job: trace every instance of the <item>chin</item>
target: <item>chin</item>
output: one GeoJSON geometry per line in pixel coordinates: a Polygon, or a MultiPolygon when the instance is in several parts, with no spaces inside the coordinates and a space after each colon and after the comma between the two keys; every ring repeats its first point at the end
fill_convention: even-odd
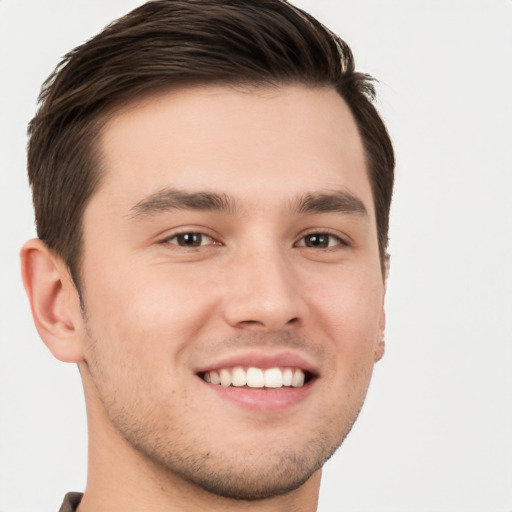
{"type": "Polygon", "coordinates": [[[278,449],[270,447],[272,443],[251,448],[237,449],[233,446],[229,447],[206,447],[200,443],[195,444],[193,449],[187,449],[183,446],[174,446],[172,452],[161,449],[157,451],[140,446],[136,447],[139,452],[157,466],[165,478],[178,479],[214,495],[229,499],[251,501],[268,499],[290,493],[300,488],[313,476],[334,453],[348,432],[334,439],[327,435],[319,435],[314,439],[310,439],[301,446],[282,446],[278,449]]]}
{"type": "Polygon", "coordinates": [[[228,469],[215,467],[205,464],[202,468],[198,468],[195,472],[182,475],[188,482],[209,493],[228,499],[251,501],[268,499],[289,493],[296,490],[305,484],[315,472],[321,468],[326,459],[314,462],[309,460],[304,461],[291,454],[285,456],[274,462],[267,461],[264,467],[256,467],[246,464],[242,467],[228,469]]]}

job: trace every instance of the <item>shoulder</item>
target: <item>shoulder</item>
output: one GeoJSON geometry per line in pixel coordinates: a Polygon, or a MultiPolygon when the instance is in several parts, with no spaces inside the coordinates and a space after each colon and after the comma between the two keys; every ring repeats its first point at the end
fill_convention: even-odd
{"type": "Polygon", "coordinates": [[[75,512],[82,498],[83,494],[76,492],[70,492],[65,495],[64,500],[58,512],[75,512]]]}

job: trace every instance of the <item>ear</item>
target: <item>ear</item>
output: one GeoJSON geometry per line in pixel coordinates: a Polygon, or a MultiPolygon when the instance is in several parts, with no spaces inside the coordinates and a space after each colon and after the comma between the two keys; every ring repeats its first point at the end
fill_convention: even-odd
{"type": "Polygon", "coordinates": [[[25,243],[20,254],[23,283],[30,302],[33,317],[37,331],[44,342],[55,357],[63,362],[79,362],[84,360],[80,337],[83,320],[78,293],[67,268],[62,259],[54,255],[40,239],[32,239],[25,243]]]}
{"type": "Polygon", "coordinates": [[[380,320],[379,325],[379,329],[378,338],[375,350],[374,361],[377,362],[382,358],[385,352],[385,337],[386,315],[384,308],[384,300],[386,293],[390,267],[390,256],[386,252],[385,257],[383,271],[384,286],[384,290],[382,302],[382,308],[380,320]]]}
{"type": "Polygon", "coordinates": [[[382,358],[385,352],[385,332],[386,316],[383,308],[381,315],[378,338],[375,350],[374,361],[377,362],[382,358]]]}

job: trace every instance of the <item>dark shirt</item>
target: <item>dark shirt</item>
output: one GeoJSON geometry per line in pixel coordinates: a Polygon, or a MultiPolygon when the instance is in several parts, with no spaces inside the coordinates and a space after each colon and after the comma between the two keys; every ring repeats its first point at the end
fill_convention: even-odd
{"type": "Polygon", "coordinates": [[[75,512],[82,498],[83,494],[76,492],[71,492],[66,494],[63,502],[58,512],[75,512]]]}

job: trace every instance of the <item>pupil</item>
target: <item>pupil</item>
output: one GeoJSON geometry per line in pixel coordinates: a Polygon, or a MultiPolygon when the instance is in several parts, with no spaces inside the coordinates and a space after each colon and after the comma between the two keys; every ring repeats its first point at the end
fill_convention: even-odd
{"type": "Polygon", "coordinates": [[[324,234],[316,234],[314,235],[309,235],[306,240],[306,245],[310,247],[327,247],[328,241],[328,236],[324,234]]]}
{"type": "Polygon", "coordinates": [[[196,233],[185,233],[187,234],[183,234],[179,235],[178,240],[180,245],[193,246],[199,246],[201,243],[201,235],[196,233]]]}

